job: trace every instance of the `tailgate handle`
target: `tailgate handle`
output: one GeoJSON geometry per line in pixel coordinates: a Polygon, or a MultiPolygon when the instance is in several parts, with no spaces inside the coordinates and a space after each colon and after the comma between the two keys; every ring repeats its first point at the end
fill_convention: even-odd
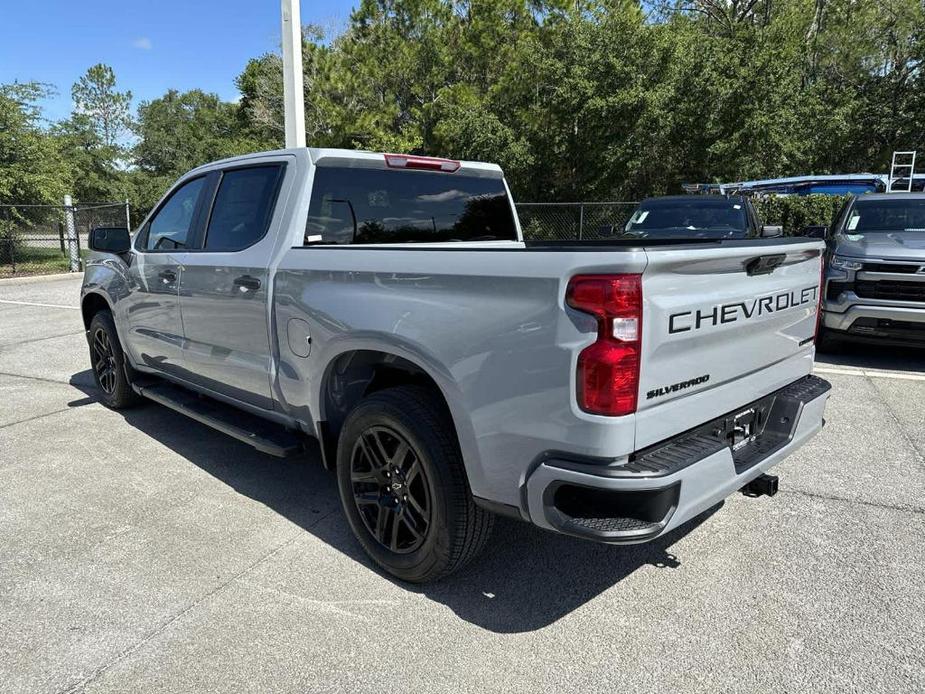
{"type": "Polygon", "coordinates": [[[778,267],[783,264],[786,254],[776,254],[754,257],[745,262],[745,268],[748,275],[752,276],[770,274],[778,267]]]}

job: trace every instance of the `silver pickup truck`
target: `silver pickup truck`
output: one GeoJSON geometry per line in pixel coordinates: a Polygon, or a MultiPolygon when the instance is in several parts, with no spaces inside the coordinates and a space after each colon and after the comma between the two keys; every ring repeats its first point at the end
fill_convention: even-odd
{"type": "Polygon", "coordinates": [[[828,246],[828,261],[819,348],[833,349],[843,340],[910,346],[925,346],[925,193],[908,193],[870,194],[850,199],[838,214],[832,227],[808,227],[803,233],[825,238],[828,246]]]}
{"type": "Polygon", "coordinates": [[[299,454],[311,437],[319,441],[323,464],[336,472],[342,505],[352,531],[374,561],[401,580],[433,581],[461,567],[486,543],[495,513],[508,515],[560,533],[615,544],[649,541],[690,520],[738,489],[754,494],[776,492],[776,478],[764,474],[820,430],[829,385],[812,374],[823,242],[809,238],[765,238],[738,203],[723,209],[640,210],[632,234],[597,242],[525,243],[501,169],[489,164],[339,150],[296,149],[239,157],[196,168],[178,181],[130,238],[128,229],[94,229],[81,300],[92,365],[104,404],[118,409],[146,399],[161,403],[278,457],[299,454]],[[739,232],[728,220],[745,220],[739,232]]]}

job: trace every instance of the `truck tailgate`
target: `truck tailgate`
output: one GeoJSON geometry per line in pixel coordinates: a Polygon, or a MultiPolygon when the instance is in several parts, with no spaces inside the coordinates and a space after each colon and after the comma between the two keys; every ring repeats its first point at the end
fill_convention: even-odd
{"type": "Polygon", "coordinates": [[[716,417],[782,386],[781,379],[795,379],[810,372],[818,307],[822,243],[814,241],[802,242],[786,241],[756,241],[705,248],[647,248],[648,262],[643,278],[644,314],[636,441],[637,449],[716,417]]]}

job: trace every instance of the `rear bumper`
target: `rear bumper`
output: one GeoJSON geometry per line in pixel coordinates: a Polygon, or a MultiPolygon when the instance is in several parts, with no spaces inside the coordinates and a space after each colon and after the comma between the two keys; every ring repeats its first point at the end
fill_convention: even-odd
{"type": "Polygon", "coordinates": [[[582,461],[551,452],[535,465],[524,486],[524,504],[533,523],[558,532],[612,544],[642,543],[668,532],[715,505],[787,457],[821,429],[830,385],[819,377],[807,376],[753,403],[637,453],[622,465],[608,465],[606,461],[582,461]],[[736,417],[751,409],[761,412],[761,427],[758,435],[733,449],[724,439],[739,421],[736,417]]]}

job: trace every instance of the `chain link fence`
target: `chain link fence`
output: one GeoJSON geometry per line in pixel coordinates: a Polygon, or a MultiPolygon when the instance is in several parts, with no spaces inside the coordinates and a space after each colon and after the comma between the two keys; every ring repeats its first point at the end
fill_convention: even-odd
{"type": "Polygon", "coordinates": [[[69,205],[28,205],[0,204],[0,278],[31,275],[81,271],[90,230],[98,226],[127,226],[130,212],[128,202],[114,203],[84,203],[69,205]]]}
{"type": "Polygon", "coordinates": [[[516,205],[525,240],[593,240],[608,239],[620,234],[636,206],[636,202],[577,202],[575,203],[520,203],[516,205]]]}
{"type": "MultiPolygon", "coordinates": [[[[18,276],[81,271],[90,230],[98,226],[128,226],[130,211],[128,202],[113,203],[82,203],[70,205],[30,205],[0,204],[0,278],[18,276]]],[[[518,203],[517,208],[525,240],[586,240],[607,239],[620,234],[637,203],[631,202],[585,202],[581,203],[518,203]]]]}

